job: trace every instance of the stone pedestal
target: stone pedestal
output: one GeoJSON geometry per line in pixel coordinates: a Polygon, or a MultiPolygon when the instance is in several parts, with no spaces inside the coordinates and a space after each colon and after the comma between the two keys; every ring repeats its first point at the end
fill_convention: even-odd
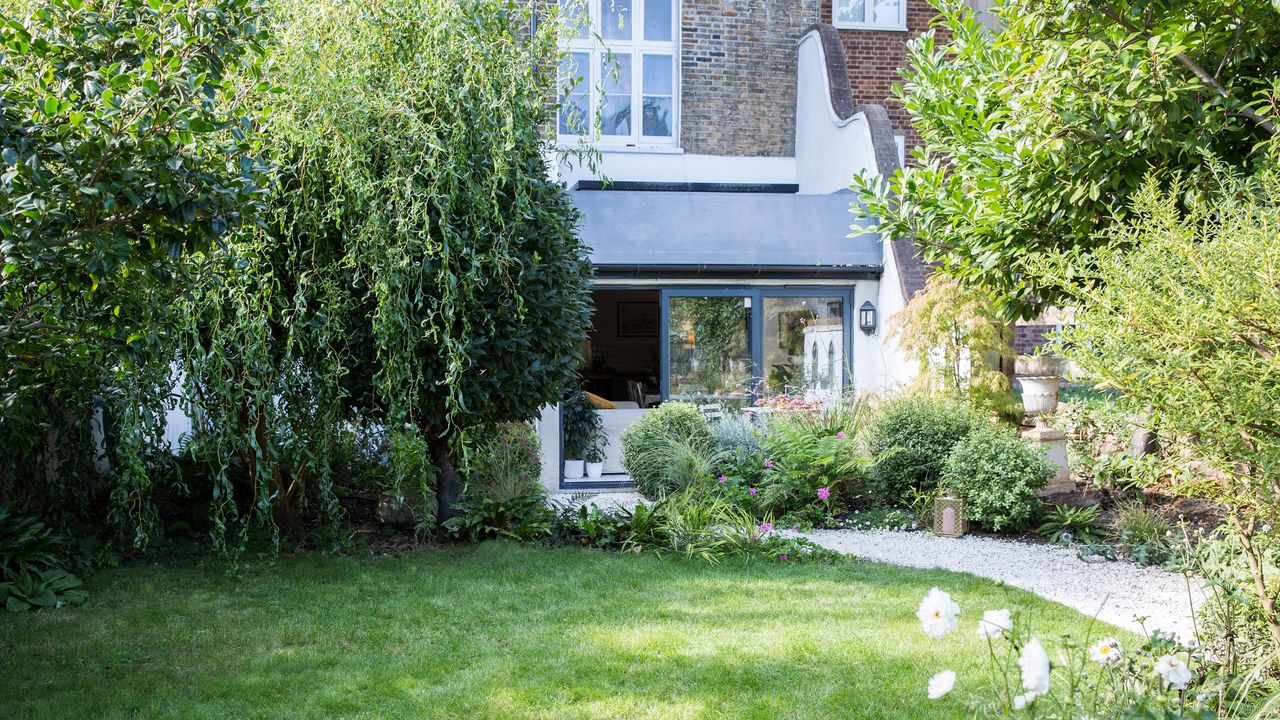
{"type": "Polygon", "coordinates": [[[1037,494],[1043,495],[1052,495],[1073,489],[1074,485],[1071,480],[1067,451],[1066,435],[1061,431],[1049,427],[1044,418],[1040,417],[1036,421],[1036,427],[1023,433],[1023,438],[1039,446],[1049,461],[1056,469],[1055,475],[1051,477],[1047,486],[1037,494]]]}

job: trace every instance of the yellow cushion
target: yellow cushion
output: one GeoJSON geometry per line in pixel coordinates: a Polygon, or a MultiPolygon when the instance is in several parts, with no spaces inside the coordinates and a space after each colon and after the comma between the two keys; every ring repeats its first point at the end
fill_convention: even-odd
{"type": "Polygon", "coordinates": [[[583,392],[596,407],[596,408],[608,410],[617,409],[617,406],[611,401],[589,392],[583,392]]]}

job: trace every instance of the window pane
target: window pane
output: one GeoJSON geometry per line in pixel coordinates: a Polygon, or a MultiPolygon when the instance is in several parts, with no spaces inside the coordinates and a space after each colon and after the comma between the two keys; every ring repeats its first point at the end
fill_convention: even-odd
{"type": "Polygon", "coordinates": [[[646,0],[644,6],[644,39],[652,41],[672,41],[673,30],[672,15],[672,6],[673,0],[646,0]]]}
{"type": "Polygon", "coordinates": [[[718,403],[735,407],[746,406],[752,378],[752,368],[750,352],[750,322],[752,310],[749,297],[671,297],[669,304],[668,328],[669,358],[668,380],[671,400],[718,403]]]}
{"type": "Polygon", "coordinates": [[[644,54],[643,59],[643,67],[642,90],[644,94],[661,95],[673,95],[672,89],[673,59],[671,55],[664,55],[644,54]]]}
{"type": "Polygon", "coordinates": [[[613,53],[601,56],[601,69],[602,85],[604,93],[601,112],[602,134],[612,136],[630,136],[632,132],[631,116],[632,112],[632,55],[623,53],[613,53]]]}
{"type": "Polygon", "coordinates": [[[843,317],[843,299],[828,297],[765,297],[764,302],[764,385],[766,393],[802,395],[809,401],[836,399],[844,386],[845,357],[843,317]]]}
{"type": "Polygon", "coordinates": [[[642,135],[654,137],[672,137],[672,97],[644,96],[643,104],[642,135]]]}
{"type": "Polygon", "coordinates": [[[834,0],[835,4],[835,16],[837,21],[847,23],[861,23],[867,21],[866,12],[866,0],[834,0]]]}
{"type": "Polygon", "coordinates": [[[631,40],[633,32],[632,25],[631,0],[601,0],[601,37],[605,39],[618,40],[631,40]]]}
{"type": "Polygon", "coordinates": [[[562,95],[558,122],[560,134],[583,135],[589,127],[589,87],[582,76],[590,62],[590,53],[570,53],[561,59],[560,78],[562,94],[567,90],[568,96],[562,95]]]}
{"type": "Polygon", "coordinates": [[[900,0],[871,0],[873,9],[871,21],[878,25],[894,26],[899,24],[900,0]]]}
{"type": "Polygon", "coordinates": [[[561,15],[569,26],[571,38],[586,39],[589,35],[589,18],[586,0],[559,0],[561,15]]]}

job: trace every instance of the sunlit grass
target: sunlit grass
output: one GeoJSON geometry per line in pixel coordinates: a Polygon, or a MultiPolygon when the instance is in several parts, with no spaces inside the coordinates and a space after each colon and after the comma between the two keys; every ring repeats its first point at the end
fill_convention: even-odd
{"type": "Polygon", "coordinates": [[[730,562],[718,566],[641,556],[492,543],[390,558],[296,557],[248,565],[239,578],[227,578],[223,566],[133,566],[101,573],[90,580],[91,599],[84,608],[0,617],[0,704],[11,718],[327,718],[654,718],[967,718],[963,695],[980,690],[985,649],[972,630],[983,609],[1015,605],[1031,609],[1038,633],[1049,642],[1066,631],[1085,632],[1088,617],[982,579],[939,571],[920,571],[852,561],[829,567],[730,562]],[[936,644],[919,631],[913,612],[921,597],[935,584],[949,589],[963,609],[961,630],[936,644]],[[947,667],[961,674],[956,693],[936,703],[924,700],[927,677],[947,667]]]}

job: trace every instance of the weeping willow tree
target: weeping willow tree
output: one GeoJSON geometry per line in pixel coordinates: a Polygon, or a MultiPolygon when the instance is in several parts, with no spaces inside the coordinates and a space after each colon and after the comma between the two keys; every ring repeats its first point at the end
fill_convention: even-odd
{"type": "Polygon", "coordinates": [[[590,316],[587,252],[575,235],[577,215],[564,190],[548,176],[557,83],[557,22],[537,22],[525,4],[498,0],[388,0],[371,4],[338,0],[279,0],[272,19],[274,96],[265,112],[277,181],[264,229],[208,259],[201,285],[191,292],[186,338],[188,393],[214,455],[236,460],[252,488],[251,499],[234,495],[240,487],[225,464],[215,481],[215,512],[226,531],[251,502],[253,515],[289,525],[301,503],[315,500],[332,509],[332,427],[357,420],[421,434],[436,465],[438,520],[448,519],[461,490],[458,462],[462,432],[479,424],[532,418],[571,381],[590,316]]]}

